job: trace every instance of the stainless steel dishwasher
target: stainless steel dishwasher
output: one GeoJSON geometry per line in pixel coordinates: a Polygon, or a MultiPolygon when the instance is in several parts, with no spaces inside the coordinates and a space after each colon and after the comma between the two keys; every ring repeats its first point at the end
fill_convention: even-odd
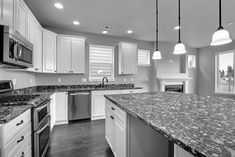
{"type": "Polygon", "coordinates": [[[77,120],[88,119],[90,120],[91,116],[91,92],[89,91],[84,91],[80,92],[69,92],[68,105],[68,115],[69,121],[73,121],[77,120]]]}

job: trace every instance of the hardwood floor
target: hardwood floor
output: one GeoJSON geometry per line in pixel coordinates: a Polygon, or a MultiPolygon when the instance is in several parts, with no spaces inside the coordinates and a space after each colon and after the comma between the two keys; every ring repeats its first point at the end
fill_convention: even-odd
{"type": "Polygon", "coordinates": [[[74,123],[67,125],[55,126],[54,130],[53,131],[51,143],[47,152],[46,157],[101,157],[114,157],[114,156],[105,139],[105,121],[103,120],[96,120],[98,121],[84,122],[74,123]]]}

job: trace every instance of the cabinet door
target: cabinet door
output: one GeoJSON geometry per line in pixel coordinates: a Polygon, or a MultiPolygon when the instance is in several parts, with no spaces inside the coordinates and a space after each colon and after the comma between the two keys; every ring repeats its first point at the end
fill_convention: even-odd
{"type": "Polygon", "coordinates": [[[13,28],[14,26],[14,0],[2,0],[2,18],[5,23],[10,27],[13,28]]]}
{"type": "Polygon", "coordinates": [[[56,72],[56,34],[47,30],[44,29],[43,32],[43,72],[47,72],[52,73],[56,72]]]}
{"type": "Polygon", "coordinates": [[[105,116],[105,97],[102,95],[95,95],[97,96],[92,96],[92,120],[99,119],[103,119],[105,116]]]}
{"type": "Polygon", "coordinates": [[[114,121],[113,117],[114,118],[112,114],[111,113],[111,112],[108,107],[106,107],[106,111],[105,126],[105,136],[108,143],[113,152],[115,152],[114,147],[114,143],[115,131],[114,133],[115,125],[114,121]]]}
{"type": "Polygon", "coordinates": [[[120,58],[119,63],[120,65],[118,66],[122,69],[119,70],[119,74],[136,74],[137,72],[137,46],[136,44],[128,43],[123,43],[119,45],[119,56],[120,58]]]}
{"type": "MultiPolygon", "coordinates": [[[[27,31],[28,31],[27,36],[27,40],[33,44],[33,45],[35,49],[35,38],[36,34],[35,31],[36,25],[34,21],[34,19],[32,15],[28,14],[27,27],[28,28],[27,31]]],[[[32,50],[35,51],[35,50],[36,49],[32,50]]]]}
{"type": "Polygon", "coordinates": [[[50,108],[51,120],[51,130],[52,130],[55,124],[56,120],[56,94],[52,94],[54,95],[51,95],[50,99],[51,98],[50,108]]]}
{"type": "Polygon", "coordinates": [[[85,73],[85,40],[83,39],[76,38],[72,38],[72,68],[71,66],[73,73],[85,73]]]}
{"type": "Polygon", "coordinates": [[[126,128],[120,123],[116,117],[115,118],[115,142],[114,146],[115,144],[115,151],[116,157],[126,157],[126,128]]]}
{"type": "Polygon", "coordinates": [[[70,73],[71,71],[71,38],[69,37],[58,36],[57,39],[57,72],[60,73],[70,73]]]}
{"type": "Polygon", "coordinates": [[[18,0],[17,2],[16,13],[16,31],[24,37],[26,37],[26,33],[27,27],[26,28],[27,22],[27,9],[23,1],[22,0],[18,0]]]}
{"type": "Polygon", "coordinates": [[[57,126],[59,124],[67,124],[68,122],[68,94],[63,92],[59,93],[56,93],[56,122],[57,126]]]}
{"type": "Polygon", "coordinates": [[[42,29],[40,25],[38,23],[35,28],[35,35],[36,33],[35,37],[34,52],[35,52],[33,58],[33,64],[34,70],[38,72],[42,72],[42,61],[43,63],[42,58],[42,29]]]}

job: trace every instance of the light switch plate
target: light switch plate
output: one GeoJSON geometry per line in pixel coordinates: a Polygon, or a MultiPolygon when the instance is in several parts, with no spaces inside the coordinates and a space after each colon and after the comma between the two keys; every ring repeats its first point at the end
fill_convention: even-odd
{"type": "Polygon", "coordinates": [[[131,78],[131,82],[135,81],[133,80],[135,79],[131,78]]]}
{"type": "Polygon", "coordinates": [[[61,78],[58,78],[58,82],[60,83],[61,82],[61,78]]]}
{"type": "Polygon", "coordinates": [[[33,80],[34,79],[30,78],[30,82],[32,85],[33,81],[33,80]]]}
{"type": "Polygon", "coordinates": [[[12,81],[14,86],[15,84],[16,86],[16,79],[14,77],[12,81]]]}
{"type": "Polygon", "coordinates": [[[123,81],[126,82],[126,78],[124,78],[123,81]]]}
{"type": "Polygon", "coordinates": [[[87,82],[87,78],[82,78],[82,82],[87,82]]]}

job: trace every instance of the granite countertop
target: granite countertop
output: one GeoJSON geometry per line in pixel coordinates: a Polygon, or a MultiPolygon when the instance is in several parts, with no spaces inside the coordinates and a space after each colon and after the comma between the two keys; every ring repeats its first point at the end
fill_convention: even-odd
{"type": "Polygon", "coordinates": [[[39,86],[31,87],[20,89],[15,90],[11,93],[7,93],[6,95],[0,95],[0,120],[0,125],[8,122],[15,118],[27,110],[33,107],[34,106],[27,103],[22,103],[11,105],[3,105],[3,103],[7,103],[2,99],[1,98],[6,98],[7,100],[6,101],[10,103],[12,101],[7,98],[6,97],[10,95],[10,96],[19,95],[34,95],[39,94],[38,96],[46,95],[50,95],[56,92],[65,92],[76,91],[95,90],[110,90],[139,89],[143,89],[140,87],[134,87],[134,84],[108,84],[104,87],[106,88],[101,88],[96,85],[72,85],[44,86],[39,86]]]}
{"type": "Polygon", "coordinates": [[[201,97],[191,94],[186,94],[170,92],[150,92],[152,93],[147,93],[112,95],[106,95],[105,97],[133,116],[139,119],[181,147],[195,156],[204,157],[234,157],[235,151],[235,101],[230,99],[226,99],[214,97],[201,97]]]}

